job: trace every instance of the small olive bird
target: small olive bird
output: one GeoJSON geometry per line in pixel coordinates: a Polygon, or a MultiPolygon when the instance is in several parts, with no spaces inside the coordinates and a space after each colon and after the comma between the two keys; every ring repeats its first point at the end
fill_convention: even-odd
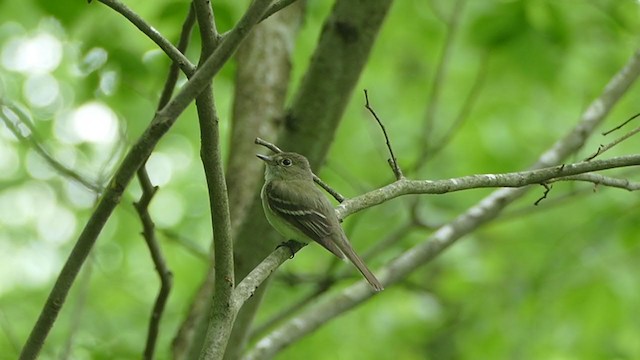
{"type": "Polygon", "coordinates": [[[308,243],[312,240],[318,243],[341,259],[348,258],[362,274],[376,292],[383,290],[383,286],[356,253],[350,244],[340,224],[334,209],[329,201],[320,190],[315,186],[311,169],[308,160],[300,154],[288,152],[284,152],[269,156],[258,154],[259,158],[266,162],[265,177],[265,183],[261,192],[261,197],[265,214],[268,221],[278,232],[286,238],[308,243]]]}

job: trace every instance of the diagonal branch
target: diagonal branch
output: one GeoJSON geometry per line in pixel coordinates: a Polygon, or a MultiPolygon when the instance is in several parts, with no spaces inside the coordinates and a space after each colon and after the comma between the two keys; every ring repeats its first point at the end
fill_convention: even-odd
{"type": "MultiPolygon", "coordinates": [[[[379,273],[383,284],[387,286],[398,282],[420,266],[430,261],[462,237],[498,216],[505,207],[526,193],[527,188],[503,188],[495,191],[449,223],[441,227],[424,241],[410,249],[384,267],[379,273]]],[[[261,359],[271,357],[280,350],[305,336],[330,320],[369,299],[372,295],[363,280],[337,293],[327,296],[303,313],[295,317],[260,341],[243,359],[261,359]]],[[[593,132],[595,127],[601,122],[640,74],[640,52],[636,52],[618,74],[613,77],[600,96],[584,112],[578,124],[563,138],[559,140],[547,151],[543,153],[532,168],[537,168],[558,164],[561,160],[579,149],[593,132]]],[[[355,211],[345,201],[338,209],[343,216],[355,211]]],[[[628,165],[640,161],[640,155],[625,157],[628,165]]],[[[549,168],[562,172],[562,167],[549,168]]]]}
{"type": "Polygon", "coordinates": [[[89,190],[97,194],[101,193],[102,189],[100,185],[93,182],[85,178],[53,157],[43,146],[40,141],[35,128],[32,124],[27,114],[16,106],[0,99],[0,109],[4,107],[29,129],[30,135],[25,135],[19,130],[18,126],[11,121],[5,111],[0,111],[0,116],[7,127],[16,138],[32,147],[51,167],[61,175],[77,182],[89,190]]]}
{"type": "Polygon", "coordinates": [[[98,0],[122,15],[146,35],[163,50],[172,61],[177,64],[185,74],[190,75],[195,71],[195,67],[184,54],[154,28],[132,10],[118,0],[98,0]]]}
{"type": "Polygon", "coordinates": [[[243,16],[224,39],[216,50],[170,102],[161,111],[157,112],[150,124],[126,155],[80,235],[61,271],[33,329],[23,348],[20,356],[21,360],[36,359],[65,301],[69,291],[98,236],[120,200],[124,191],[137,171],[144,163],[158,142],[168,131],[180,115],[193,100],[208,84],[230,57],[243,39],[259,20],[270,4],[272,0],[255,0],[243,16]]]}
{"type": "MultiPolygon", "coordinates": [[[[167,266],[156,236],[155,226],[148,212],[148,207],[157,190],[151,183],[145,165],[138,170],[137,174],[143,193],[139,201],[134,204],[143,225],[143,235],[149,249],[152,260],[161,282],[160,288],[153,307],[147,334],[147,339],[143,355],[144,359],[153,359],[154,352],[159,330],[160,321],[173,283],[173,275],[167,266]]],[[[165,84],[158,103],[158,109],[162,108],[170,99],[178,79],[179,73],[178,63],[173,62],[170,67],[165,84]]],[[[182,53],[186,53],[195,19],[194,8],[190,5],[188,13],[183,24],[181,33],[177,48],[182,53]]]]}

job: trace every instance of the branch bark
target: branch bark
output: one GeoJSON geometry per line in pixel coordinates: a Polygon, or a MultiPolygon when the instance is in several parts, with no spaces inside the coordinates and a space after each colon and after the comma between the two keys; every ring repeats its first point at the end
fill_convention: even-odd
{"type": "MultiPolygon", "coordinates": [[[[381,281],[386,287],[400,281],[417,268],[431,260],[462,237],[498,216],[504,208],[526,193],[527,187],[503,188],[496,190],[450,222],[441,227],[424,241],[404,253],[377,272],[381,281]]],[[[307,335],[327,322],[370,298],[372,294],[363,280],[335,294],[330,294],[262,339],[242,359],[268,359],[287,346],[307,335]]],[[[559,140],[547,151],[543,153],[531,168],[536,169],[546,166],[557,165],[560,161],[581,148],[594,129],[605,117],[621,97],[640,75],[640,52],[636,52],[622,69],[609,82],[602,93],[587,109],[576,126],[563,138],[559,140]]],[[[351,202],[346,201],[339,206],[338,213],[344,216],[364,207],[366,196],[351,202]]],[[[609,159],[613,162],[625,162],[631,166],[640,160],[638,155],[609,159]]],[[[583,166],[585,171],[589,171],[588,162],[568,166],[569,172],[583,166]]],[[[561,166],[543,170],[540,174],[550,171],[565,171],[561,166]]],[[[522,179],[516,175],[512,180],[517,183],[522,179]]],[[[372,204],[377,203],[376,197],[372,197],[372,204]]]]}
{"type": "MultiPolygon", "coordinates": [[[[332,141],[337,127],[357,81],[367,60],[380,28],[392,2],[391,0],[338,0],[323,26],[323,30],[307,71],[293,98],[293,102],[285,117],[283,130],[278,139],[278,144],[288,150],[305,154],[316,170],[322,161],[332,141]]],[[[242,226],[235,243],[236,265],[236,278],[243,278],[263,259],[270,254],[275,245],[282,240],[266,221],[256,188],[254,201],[242,226]]],[[[242,308],[235,323],[234,336],[246,337],[258,306],[262,298],[263,292],[259,290],[242,308]]],[[[243,349],[229,350],[240,353],[243,349]]]]}
{"type": "Polygon", "coordinates": [[[119,203],[123,193],[136,172],[146,160],[158,142],[174,124],[178,117],[194,99],[208,84],[230,57],[248,33],[260,19],[272,0],[255,0],[244,15],[224,39],[214,52],[174,98],[161,110],[157,112],[150,124],[126,155],[80,235],[72,251],[64,265],[34,327],[31,332],[21,352],[20,359],[36,359],[65,301],[69,291],[97,238],[115,208],[119,203]]]}

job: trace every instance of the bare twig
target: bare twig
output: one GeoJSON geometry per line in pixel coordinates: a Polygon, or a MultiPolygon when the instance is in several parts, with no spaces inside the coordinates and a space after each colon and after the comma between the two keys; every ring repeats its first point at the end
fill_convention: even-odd
{"type": "MultiPolygon", "coordinates": [[[[151,258],[160,279],[160,288],[153,307],[148,329],[143,358],[149,360],[153,359],[159,330],[160,322],[165,306],[173,284],[173,276],[166,263],[156,236],[155,225],[148,212],[148,207],[157,190],[152,184],[147,173],[145,164],[138,170],[137,175],[143,192],[139,201],[134,204],[143,225],[143,236],[150,252],[151,258]]],[[[156,109],[162,109],[169,102],[177,81],[179,67],[177,62],[172,62],[156,109]]],[[[177,48],[181,53],[185,53],[188,46],[191,33],[195,20],[195,13],[192,4],[184,21],[177,48]]]]}
{"type": "Polygon", "coordinates": [[[551,186],[546,183],[541,183],[540,185],[544,187],[545,190],[540,198],[535,201],[534,204],[535,206],[539,205],[540,202],[547,198],[548,195],[552,188],[552,186],[551,186]]]}
{"type": "Polygon", "coordinates": [[[84,228],[65,263],[29,336],[20,355],[21,360],[36,359],[65,301],[70,289],[104,225],[118,204],[125,189],[137,171],[144,163],[161,138],[165,135],[180,115],[210,82],[211,78],[216,74],[228,60],[244,38],[260,19],[271,2],[270,0],[254,0],[244,15],[222,41],[216,50],[164,108],[156,113],[150,124],[126,155],[113,177],[84,228]]]}
{"type": "Polygon", "coordinates": [[[203,247],[198,245],[194,240],[187,237],[179,233],[164,228],[156,230],[168,239],[166,240],[173,242],[198,259],[204,262],[208,262],[210,259],[208,251],[203,247]]]}
{"type": "Polygon", "coordinates": [[[519,172],[496,174],[480,174],[442,180],[415,180],[403,179],[361,195],[349,199],[339,205],[336,209],[340,218],[344,218],[354,213],[397,197],[409,194],[439,194],[471,189],[472,188],[499,187],[506,187],[517,188],[547,182],[552,180],[556,181],[563,177],[609,169],[636,166],[640,165],[640,154],[636,154],[601,160],[587,161],[519,172]]]}
{"type": "Polygon", "coordinates": [[[0,329],[3,334],[6,341],[9,344],[10,348],[5,350],[7,355],[11,357],[16,356],[20,348],[20,341],[17,336],[4,310],[0,309],[0,329]]]}
{"type": "MultiPolygon", "coordinates": [[[[346,198],[343,196],[324,182],[315,174],[313,174],[313,180],[336,199],[341,204],[346,198]]],[[[255,140],[255,144],[261,145],[266,147],[276,153],[284,152],[275,145],[262,139],[258,137],[255,140]]]]}
{"type": "Polygon", "coordinates": [[[98,0],[122,15],[145,34],[161,48],[173,62],[175,62],[185,74],[189,75],[193,74],[196,68],[183,54],[168,40],[160,34],[157,30],[152,27],[143,19],[124,4],[117,0],[98,0]]]}
{"type": "Polygon", "coordinates": [[[275,0],[267,10],[260,21],[262,22],[277,12],[292,4],[298,0],[275,0]]]}
{"type": "Polygon", "coordinates": [[[333,283],[331,282],[318,282],[315,288],[313,288],[310,292],[280,311],[251,330],[250,339],[254,340],[276,325],[289,318],[312,302],[329,289],[333,283]]]}
{"type": "Polygon", "coordinates": [[[414,168],[417,169],[421,167],[425,162],[438,154],[448,144],[455,134],[457,130],[459,130],[467,119],[481,92],[487,72],[490,52],[486,52],[482,56],[474,81],[457,115],[452,123],[445,132],[445,134],[436,142],[432,146],[426,145],[428,152],[425,153],[423,157],[419,159],[414,168]]]}
{"type": "Polygon", "coordinates": [[[597,186],[604,185],[604,186],[628,190],[631,191],[636,191],[640,190],[640,182],[633,182],[627,179],[621,178],[617,178],[601,175],[599,174],[587,173],[575,175],[564,177],[558,179],[552,180],[549,182],[566,181],[577,181],[588,182],[592,183],[597,186]]]}
{"type": "Polygon", "coordinates": [[[367,89],[364,90],[365,100],[365,108],[370,112],[377,122],[381,129],[385,138],[385,141],[390,154],[390,159],[388,159],[388,162],[391,167],[397,181],[404,178],[404,176],[395,156],[385,127],[375,112],[371,107],[369,102],[367,89]]]}
{"type": "MultiPolygon", "coordinates": [[[[393,284],[405,278],[408,274],[437,256],[465,235],[497,217],[504,208],[525,194],[526,188],[515,189],[501,188],[492,193],[447,224],[443,226],[425,240],[392,261],[381,271],[377,272],[385,284],[393,284]]],[[[329,295],[315,303],[304,312],[296,316],[261,340],[257,342],[255,347],[247,353],[243,359],[259,359],[270,358],[279,351],[331,320],[372,297],[364,280],[344,289],[338,293],[329,295]]],[[[600,97],[593,101],[582,116],[578,124],[563,138],[559,140],[539,157],[538,161],[532,165],[534,169],[559,163],[566,157],[579,149],[584,143],[595,127],[600,123],[640,74],[640,51],[637,51],[620,71],[608,83],[600,97]]],[[[344,215],[352,213],[351,205],[360,202],[378,202],[369,196],[370,193],[360,197],[351,199],[340,205],[337,209],[344,215]]],[[[540,170],[544,172],[550,169],[562,172],[572,172],[577,165],[587,172],[586,165],[594,162],[584,162],[579,164],[552,167],[540,170]]],[[[640,164],[640,154],[616,159],[630,166],[634,163],[640,164]]],[[[544,182],[534,174],[532,183],[544,182]]],[[[574,174],[563,173],[566,176],[574,174]]],[[[455,180],[451,185],[457,185],[455,180]]]]}
{"type": "Polygon", "coordinates": [[[7,127],[17,139],[27,144],[35,150],[56,172],[65,177],[75,181],[94,193],[99,195],[102,191],[102,187],[94,182],[86,179],[82,176],[56,159],[44,148],[35,128],[31,122],[28,115],[22,111],[19,107],[4,101],[0,98],[0,116],[7,127]],[[16,124],[11,121],[5,112],[8,110],[12,114],[25,126],[29,129],[30,135],[23,135],[16,124]],[[4,111],[1,110],[4,106],[4,111]]]}
{"type": "Polygon", "coordinates": [[[156,298],[149,324],[146,343],[143,358],[149,360],[153,359],[156,341],[158,336],[160,322],[173,282],[173,276],[167,265],[156,237],[155,226],[148,212],[148,207],[158,188],[152,185],[145,168],[143,167],[138,170],[137,175],[143,192],[139,201],[134,204],[143,225],[143,236],[147,244],[153,262],[161,283],[160,290],[156,298]]]}
{"type": "Polygon", "coordinates": [[[279,153],[284,152],[274,144],[262,139],[258,137],[255,140],[255,144],[261,145],[266,147],[276,153],[279,153]]]}
{"type": "Polygon", "coordinates": [[[637,114],[631,117],[621,124],[609,130],[602,133],[602,135],[606,136],[607,135],[621,128],[636,118],[640,116],[640,113],[637,114]]]}
{"type": "MultiPolygon", "coordinates": [[[[448,69],[449,61],[453,48],[455,38],[459,26],[459,22],[466,0],[456,0],[449,16],[444,22],[447,28],[442,51],[438,60],[434,77],[431,84],[431,90],[427,102],[424,121],[420,159],[427,157],[432,148],[431,142],[433,138],[432,134],[436,120],[440,103],[440,99],[446,74],[448,69]]],[[[439,14],[433,5],[434,13],[439,14]]],[[[424,164],[425,160],[418,160],[424,164]]]]}
{"type": "MultiPolygon", "coordinates": [[[[590,161],[598,156],[614,147],[623,141],[627,139],[640,132],[640,127],[638,127],[633,130],[605,145],[600,145],[596,151],[585,159],[585,161],[590,161]]],[[[610,130],[604,134],[608,134],[615,130],[610,130]]],[[[616,129],[619,129],[623,125],[619,125],[616,129]]]]}
{"type": "MultiPolygon", "coordinates": [[[[180,68],[178,63],[174,61],[171,64],[164,87],[159,100],[157,110],[159,110],[166,106],[172,95],[179,76],[179,70],[180,68]]],[[[180,37],[178,41],[177,50],[181,53],[185,53],[188,47],[193,27],[195,23],[195,14],[193,4],[191,4],[181,28],[180,37]]],[[[191,74],[189,72],[187,76],[188,78],[191,74]]]]}

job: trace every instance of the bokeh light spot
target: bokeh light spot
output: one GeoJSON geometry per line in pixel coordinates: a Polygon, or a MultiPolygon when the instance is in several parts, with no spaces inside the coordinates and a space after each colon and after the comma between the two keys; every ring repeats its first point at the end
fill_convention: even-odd
{"type": "Polygon", "coordinates": [[[116,115],[110,108],[103,104],[98,102],[91,102],[83,105],[76,109],[71,116],[71,122],[75,133],[80,140],[90,142],[106,144],[111,143],[116,139],[118,128],[118,124],[116,115]]]}
{"type": "Polygon", "coordinates": [[[33,74],[26,79],[24,86],[23,93],[28,102],[32,105],[38,107],[45,107],[51,105],[58,97],[60,92],[57,80],[49,74],[33,74]]]}
{"type": "Polygon", "coordinates": [[[2,63],[4,67],[12,71],[24,73],[46,73],[51,72],[59,66],[62,58],[62,44],[56,37],[48,33],[40,33],[30,37],[18,37],[11,40],[5,45],[2,54],[2,63]]]}

